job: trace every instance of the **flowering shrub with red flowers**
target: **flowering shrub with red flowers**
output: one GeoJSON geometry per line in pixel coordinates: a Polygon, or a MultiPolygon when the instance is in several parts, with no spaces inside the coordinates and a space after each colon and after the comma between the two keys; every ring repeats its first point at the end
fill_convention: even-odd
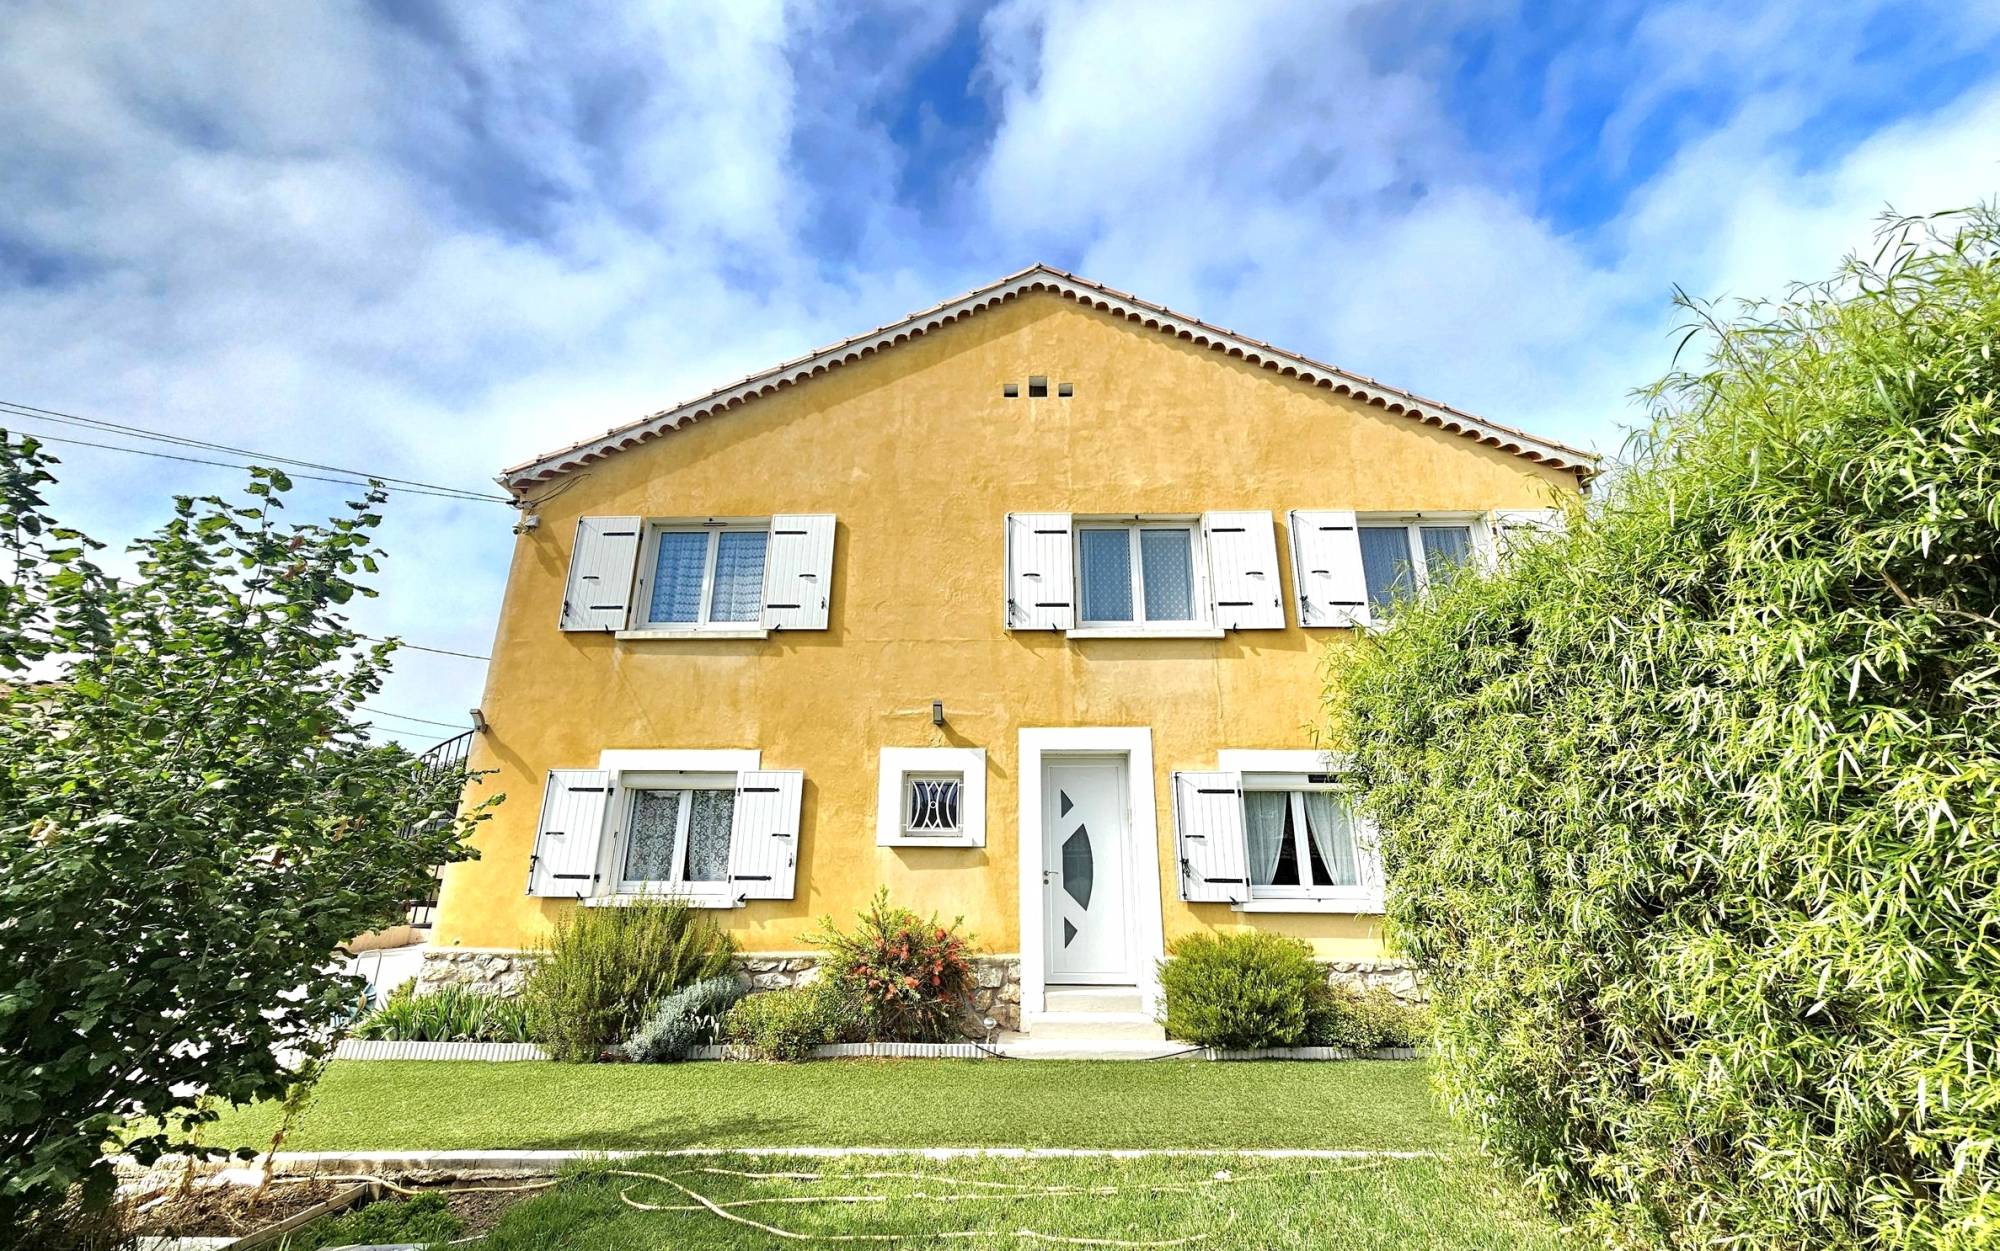
{"type": "Polygon", "coordinates": [[[843,933],[828,917],[808,939],[823,950],[822,974],[856,1005],[870,1038],[891,1041],[944,1041],[958,1036],[957,1023],[964,1013],[976,980],[969,957],[975,948],[970,935],[959,934],[962,917],[945,926],[935,915],[928,919],[890,904],[885,888],[857,916],[856,929],[843,933]]]}

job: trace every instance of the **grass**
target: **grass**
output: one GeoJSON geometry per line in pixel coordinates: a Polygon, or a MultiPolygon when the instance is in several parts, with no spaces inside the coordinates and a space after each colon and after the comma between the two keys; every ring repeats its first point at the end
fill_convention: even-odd
{"type": "MultiPolygon", "coordinates": [[[[655,1149],[738,1146],[993,1146],[1436,1149],[1464,1145],[1429,1097],[1425,1065],[1401,1062],[1277,1063],[895,1060],[800,1064],[569,1065],[541,1062],[356,1061],[332,1064],[285,1144],[287,1150],[504,1149],[655,1149]]],[[[280,1110],[269,1103],[228,1110],[201,1137],[210,1146],[268,1147],[280,1110]]]]}
{"type": "MultiPolygon", "coordinates": [[[[1340,1248],[1344,1251],[1552,1251],[1575,1246],[1489,1167],[1467,1156],[1434,1159],[1365,1161],[1231,1160],[1222,1181],[1216,1160],[1158,1159],[956,1160],[942,1165],[915,1159],[684,1157],[619,1166],[667,1175],[721,1206],[765,1200],[724,1210],[816,1239],[837,1235],[895,1236],[900,1248],[1015,1248],[1050,1245],[1015,1233],[1021,1229],[1062,1237],[1236,1248],[1340,1248]],[[799,1203],[769,1201],[804,1196],[879,1196],[887,1202],[799,1203]],[[820,1175],[762,1180],[707,1169],[820,1175]],[[1045,1193],[1051,1189],[1109,1189],[1116,1193],[1045,1193]],[[864,1173],[917,1172],[920,1177],[864,1177],[864,1173]],[[991,1231],[990,1237],[962,1237],[967,1231],[991,1231]]],[[[650,1251],[658,1247],[765,1248],[780,1244],[772,1235],[718,1217],[666,1183],[583,1170],[558,1189],[510,1208],[478,1251],[522,1251],[559,1246],[588,1251],[650,1251]],[[641,1212],[620,1195],[635,1201],[683,1210],[641,1212]]]]}

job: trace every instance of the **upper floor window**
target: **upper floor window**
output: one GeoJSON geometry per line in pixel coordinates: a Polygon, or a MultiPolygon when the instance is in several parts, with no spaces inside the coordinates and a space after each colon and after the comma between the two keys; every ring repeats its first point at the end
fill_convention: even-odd
{"type": "Polygon", "coordinates": [[[1377,614],[1387,611],[1397,600],[1410,598],[1427,586],[1472,563],[1474,556],[1474,532],[1471,522],[1390,521],[1377,523],[1364,518],[1357,529],[1369,605],[1377,614]]]}
{"type": "Polygon", "coordinates": [[[1080,621],[1084,627],[1126,625],[1191,625],[1201,623],[1206,615],[1197,608],[1195,564],[1195,527],[1190,523],[1084,523],[1076,531],[1080,621]]]}
{"type": "Polygon", "coordinates": [[[1067,513],[1008,513],[1006,519],[1006,627],[1012,630],[1060,630],[1085,639],[1150,634],[1178,637],[1219,637],[1229,629],[1279,629],[1285,625],[1273,518],[1264,511],[1211,511],[1196,516],[1077,516],[1067,513]]]}
{"type": "Polygon", "coordinates": [[[655,525],[648,530],[649,557],[642,558],[640,626],[697,628],[754,626],[762,621],[768,529],[761,524],[704,526],[655,525]]]}
{"type": "Polygon", "coordinates": [[[782,514],[766,518],[657,518],[584,516],[577,519],[560,621],[564,631],[614,632],[626,637],[666,638],[717,634],[756,637],[775,629],[828,629],[836,518],[827,514],[782,514]]]}

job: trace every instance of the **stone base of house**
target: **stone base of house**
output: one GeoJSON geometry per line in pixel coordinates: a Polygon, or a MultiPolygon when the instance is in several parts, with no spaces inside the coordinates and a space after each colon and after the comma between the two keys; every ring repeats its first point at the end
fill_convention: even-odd
{"type": "MultiPolygon", "coordinates": [[[[534,958],[531,953],[508,950],[442,948],[426,951],[415,982],[418,994],[453,986],[509,997],[516,995],[534,958]]],[[[1016,955],[974,956],[976,983],[970,999],[965,1027],[969,1037],[984,1037],[995,1031],[1019,1031],[1021,990],[1020,961],[1016,955]]],[[[1337,961],[1324,962],[1329,984],[1366,991],[1381,987],[1403,1003],[1422,1003],[1428,999],[1411,966],[1401,961],[1337,961]]],[[[745,953],[737,959],[754,992],[793,988],[809,984],[818,977],[818,957],[811,954],[745,953]]]]}
{"type": "MultiPolygon", "coordinates": [[[[416,993],[425,993],[452,986],[508,997],[516,996],[534,959],[532,953],[510,950],[443,948],[426,951],[416,979],[416,993]]],[[[968,1036],[983,1038],[993,1031],[1018,1031],[1020,1023],[1020,970],[1018,956],[974,956],[975,979],[966,1026],[968,1036]]],[[[817,955],[744,953],[737,958],[737,964],[749,981],[753,992],[795,988],[809,984],[819,976],[817,955]]]]}

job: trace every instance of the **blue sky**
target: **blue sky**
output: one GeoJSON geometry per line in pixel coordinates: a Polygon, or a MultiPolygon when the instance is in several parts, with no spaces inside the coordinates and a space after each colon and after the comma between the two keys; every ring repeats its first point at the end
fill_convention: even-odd
{"type": "MultiPolygon", "coordinates": [[[[501,3],[126,3],[113,11],[0,1],[0,397],[405,477],[482,488],[496,469],[1040,260],[1536,432],[1612,451],[1640,416],[1626,395],[1667,365],[1675,284],[1706,297],[1774,295],[1866,243],[1878,212],[1943,210],[2000,192],[2000,4],[1444,3],[819,3],[505,5],[501,3]]],[[[364,629],[473,653],[487,650],[511,543],[507,508],[404,497],[391,506],[382,597],[357,610],[364,629]]],[[[172,493],[230,490],[232,472],[73,448],[56,501],[67,517],[116,545],[161,521],[172,493]]],[[[379,702],[386,709],[460,723],[484,680],[479,663],[409,652],[379,702]]],[[[342,493],[309,486],[293,507],[323,510],[342,493]]],[[[446,732],[386,721],[415,746],[446,732]]]]}

